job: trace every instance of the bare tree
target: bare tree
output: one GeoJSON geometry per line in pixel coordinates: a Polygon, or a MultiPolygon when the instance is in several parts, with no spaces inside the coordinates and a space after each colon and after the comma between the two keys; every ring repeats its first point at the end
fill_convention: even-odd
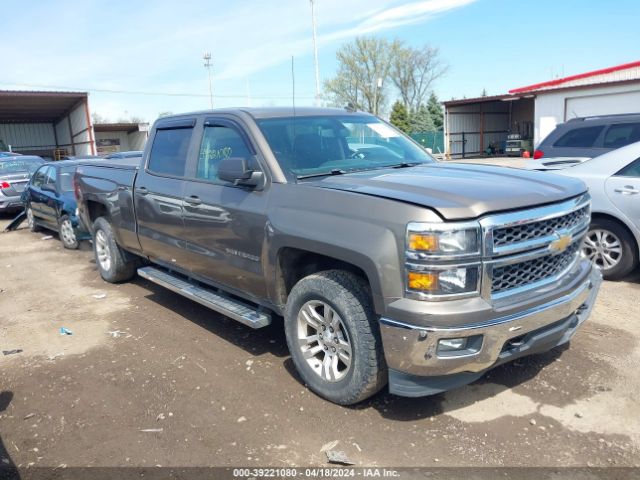
{"type": "Polygon", "coordinates": [[[390,76],[393,83],[399,91],[403,103],[409,111],[416,112],[425,102],[434,82],[446,73],[448,66],[440,59],[439,49],[426,45],[421,48],[413,48],[400,45],[394,52],[390,76]]]}
{"type": "Polygon", "coordinates": [[[96,124],[109,123],[109,119],[96,112],[92,112],[91,116],[92,118],[92,124],[96,124]]]}
{"type": "Polygon", "coordinates": [[[336,54],[339,65],[337,74],[335,78],[325,81],[324,88],[333,104],[343,106],[349,103],[356,108],[365,110],[376,115],[382,111],[387,103],[387,87],[390,80],[390,72],[392,65],[392,58],[395,51],[400,48],[400,43],[396,41],[390,42],[385,39],[370,37],[358,37],[351,43],[345,45],[338,50],[336,54]]]}

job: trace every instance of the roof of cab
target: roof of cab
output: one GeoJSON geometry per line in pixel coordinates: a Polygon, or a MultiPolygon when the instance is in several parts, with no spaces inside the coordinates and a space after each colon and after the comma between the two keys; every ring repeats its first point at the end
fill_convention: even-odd
{"type": "Polygon", "coordinates": [[[372,115],[366,112],[342,108],[311,107],[307,106],[303,107],[295,107],[288,106],[284,107],[246,107],[205,110],[172,115],[162,117],[157,121],[175,118],[180,118],[192,116],[245,113],[256,119],[290,117],[295,115],[301,117],[331,115],[372,115]]]}

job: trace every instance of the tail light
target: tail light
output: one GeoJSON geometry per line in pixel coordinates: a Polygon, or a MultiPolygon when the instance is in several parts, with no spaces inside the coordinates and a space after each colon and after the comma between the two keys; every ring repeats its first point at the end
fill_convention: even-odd
{"type": "Polygon", "coordinates": [[[536,160],[544,157],[544,152],[536,149],[534,152],[534,154],[533,159],[536,160]]]}
{"type": "Polygon", "coordinates": [[[8,182],[4,181],[0,183],[0,188],[3,189],[7,189],[11,187],[11,186],[8,182]]]}

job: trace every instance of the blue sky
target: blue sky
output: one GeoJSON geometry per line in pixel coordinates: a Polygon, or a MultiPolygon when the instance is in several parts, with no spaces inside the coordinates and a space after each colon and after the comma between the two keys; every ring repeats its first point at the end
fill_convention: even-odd
{"type": "MultiPolygon", "coordinates": [[[[178,112],[209,108],[207,75],[201,59],[204,50],[212,52],[214,102],[217,107],[237,106],[288,105],[291,100],[291,55],[295,58],[297,105],[313,104],[314,78],[309,0],[157,0],[150,2],[123,0],[71,2],[67,1],[2,1],[2,42],[0,46],[0,89],[38,89],[67,87],[91,91],[91,110],[114,120],[134,114],[152,122],[160,111],[178,112]],[[107,93],[98,90],[134,91],[147,93],[107,93]],[[176,95],[150,95],[156,92],[176,95]]],[[[581,0],[316,0],[321,80],[332,77],[336,69],[335,50],[358,35],[376,35],[402,40],[415,47],[426,43],[439,48],[443,59],[451,66],[446,76],[437,82],[434,89],[441,99],[479,96],[484,88],[490,94],[499,94],[516,87],[640,59],[640,1],[620,0],[613,2],[581,0]]]]}

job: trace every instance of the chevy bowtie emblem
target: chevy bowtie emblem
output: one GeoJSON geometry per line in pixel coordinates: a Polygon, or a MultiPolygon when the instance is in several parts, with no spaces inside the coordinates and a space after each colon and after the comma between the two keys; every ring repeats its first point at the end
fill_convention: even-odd
{"type": "Polygon", "coordinates": [[[571,235],[566,234],[564,235],[559,235],[559,238],[549,244],[549,250],[553,252],[558,253],[565,251],[571,243],[572,239],[571,235]]]}

